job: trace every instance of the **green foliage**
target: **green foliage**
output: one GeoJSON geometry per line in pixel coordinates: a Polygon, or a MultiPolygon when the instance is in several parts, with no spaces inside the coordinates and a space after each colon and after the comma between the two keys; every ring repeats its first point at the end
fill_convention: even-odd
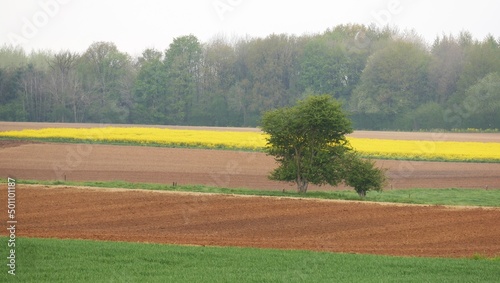
{"type": "Polygon", "coordinates": [[[321,96],[311,96],[301,101],[294,107],[277,109],[264,114],[262,121],[262,130],[269,135],[267,143],[267,153],[275,157],[280,166],[272,172],[270,178],[276,180],[296,182],[299,192],[303,193],[307,191],[308,183],[337,185],[342,179],[342,163],[343,155],[351,149],[344,135],[352,132],[350,122],[342,111],[340,104],[326,95],[321,96]]]}
{"type": "Polygon", "coordinates": [[[354,111],[358,111],[370,113],[379,113],[396,115],[407,112],[416,105],[419,105],[428,101],[428,92],[427,71],[430,58],[429,54],[421,47],[409,42],[401,41],[397,41],[376,52],[370,57],[361,77],[361,82],[357,87],[352,96],[351,107],[354,111]]]}
{"type": "Polygon", "coordinates": [[[460,75],[460,78],[458,82],[457,91],[454,96],[458,99],[463,98],[464,93],[466,92],[468,88],[477,83],[487,75],[494,72],[500,72],[500,42],[490,35],[481,42],[474,42],[465,47],[463,69],[460,75]]]}
{"type": "Polygon", "coordinates": [[[431,52],[432,57],[428,72],[429,74],[429,81],[431,88],[434,92],[433,96],[435,101],[441,105],[447,102],[450,97],[457,91],[459,77],[463,69],[464,60],[465,46],[452,36],[444,36],[441,38],[437,38],[432,47],[431,52]]]}
{"type": "Polygon", "coordinates": [[[27,120],[28,112],[24,111],[22,106],[22,102],[20,98],[17,99],[13,100],[12,100],[7,103],[4,103],[0,104],[0,120],[5,121],[25,121],[27,120]]]}
{"type": "Polygon", "coordinates": [[[319,93],[332,95],[336,94],[345,97],[347,93],[346,88],[349,81],[351,68],[348,66],[350,58],[340,45],[333,41],[329,41],[323,38],[313,39],[305,46],[301,60],[301,83],[303,87],[308,89],[314,93],[319,93]]]}
{"type": "Polygon", "coordinates": [[[371,190],[381,191],[385,181],[385,176],[383,171],[375,167],[373,162],[362,159],[352,151],[345,135],[352,132],[351,123],[342,110],[340,104],[327,95],[321,96],[312,96],[298,102],[297,106],[279,109],[265,113],[262,120],[262,130],[269,135],[266,150],[268,154],[274,156],[279,165],[270,175],[271,180],[288,181],[293,181],[297,184],[297,188],[300,193],[306,193],[309,182],[318,185],[328,184],[334,186],[343,181],[348,185],[353,187],[361,197],[365,197],[367,192],[371,190]]]}
{"type": "Polygon", "coordinates": [[[9,103],[17,98],[17,95],[21,88],[20,79],[22,74],[21,70],[9,67],[10,68],[0,69],[0,103],[3,104],[9,103]]]}
{"type": "MultiPolygon", "coordinates": [[[[0,120],[9,121],[26,121],[28,115],[23,107],[23,100],[19,94],[21,91],[21,83],[22,71],[20,68],[12,67],[8,67],[4,68],[0,68],[0,120]]],[[[1,53],[6,52],[0,48],[0,58],[6,57],[6,55],[1,53]]]]}
{"type": "Polygon", "coordinates": [[[166,92],[165,85],[166,75],[161,52],[151,49],[145,50],[140,58],[140,67],[134,87],[134,98],[135,104],[131,114],[133,120],[148,124],[163,124],[167,123],[166,113],[167,107],[166,92]]]}
{"type": "Polygon", "coordinates": [[[418,40],[418,35],[402,33],[394,29],[351,24],[337,26],[318,34],[297,36],[284,34],[273,34],[263,38],[244,38],[228,40],[221,36],[203,44],[193,35],[176,37],[164,52],[147,48],[138,59],[119,51],[116,45],[110,42],[94,42],[83,53],[40,51],[27,54],[23,49],[4,45],[0,50],[0,119],[21,121],[156,124],[175,124],[216,126],[257,126],[263,112],[281,107],[289,107],[306,94],[327,94],[342,102],[344,109],[350,109],[355,129],[388,130],[418,130],[426,128],[461,129],[471,127],[484,129],[500,127],[495,95],[498,91],[489,83],[500,70],[500,41],[492,36],[477,41],[468,33],[438,37],[430,48],[418,40]],[[481,100],[486,89],[493,94],[490,99],[481,100]],[[479,111],[486,104],[486,111],[479,111]]]}
{"type": "Polygon", "coordinates": [[[435,102],[429,102],[419,106],[415,111],[406,113],[403,118],[400,119],[397,125],[398,129],[410,131],[415,131],[435,129],[445,129],[447,126],[444,120],[444,111],[443,107],[439,104],[435,102]]]}
{"type": "Polygon", "coordinates": [[[466,128],[479,128],[482,126],[486,126],[489,128],[494,128],[500,124],[500,72],[491,73],[483,78],[476,84],[472,86],[467,90],[466,95],[467,96],[464,102],[464,111],[463,116],[466,120],[464,123],[466,128]]]}
{"type": "Polygon", "coordinates": [[[191,114],[191,106],[197,94],[197,80],[199,76],[199,66],[201,58],[201,45],[195,36],[190,35],[181,37],[175,38],[165,53],[164,63],[166,76],[164,81],[166,93],[165,97],[166,101],[165,106],[166,124],[185,124],[189,121],[191,114]]]}
{"type": "Polygon", "coordinates": [[[346,185],[353,187],[358,194],[361,198],[365,198],[367,192],[372,190],[377,191],[381,191],[386,181],[385,173],[382,169],[375,167],[375,163],[370,160],[365,160],[360,158],[354,154],[351,153],[345,156],[347,160],[346,165],[345,181],[346,185]]]}
{"type": "MultiPolygon", "coordinates": [[[[327,253],[329,252],[295,251],[230,247],[205,247],[97,241],[26,238],[17,238],[16,276],[8,274],[5,266],[0,276],[0,281],[5,282],[197,282],[498,282],[498,261],[487,259],[481,256],[476,256],[471,259],[423,258],[327,253]]],[[[0,237],[0,242],[6,243],[7,237],[0,237]]],[[[1,248],[5,251],[6,244],[1,248]]]]}
{"type": "Polygon", "coordinates": [[[28,57],[23,49],[19,47],[15,47],[7,45],[3,45],[5,46],[0,47],[0,68],[2,69],[17,68],[19,67],[27,64],[28,57]]]}
{"type": "Polygon", "coordinates": [[[79,66],[80,77],[83,84],[82,89],[85,94],[87,119],[92,122],[107,123],[125,123],[128,119],[130,108],[127,103],[131,95],[130,88],[127,83],[129,78],[128,73],[131,66],[131,59],[129,55],[119,51],[114,43],[106,42],[94,42],[86,51],[82,56],[79,66]]]}
{"type": "Polygon", "coordinates": [[[243,110],[244,106],[241,102],[241,98],[235,90],[236,79],[237,75],[236,70],[236,52],[234,48],[221,37],[213,39],[209,44],[204,45],[203,63],[201,64],[203,79],[200,83],[201,86],[199,95],[193,102],[192,114],[188,123],[194,125],[206,125],[223,126],[242,125],[241,116],[238,110],[243,110]]]}

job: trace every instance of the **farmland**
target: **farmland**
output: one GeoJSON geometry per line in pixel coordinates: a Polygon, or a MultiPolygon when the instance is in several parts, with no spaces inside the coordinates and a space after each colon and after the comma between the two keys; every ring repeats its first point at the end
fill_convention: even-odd
{"type": "MultiPolygon", "coordinates": [[[[157,147],[125,145],[64,143],[0,140],[7,163],[0,164],[0,172],[7,173],[22,179],[45,180],[92,181],[101,180],[107,181],[120,180],[132,182],[193,184],[237,188],[294,190],[289,184],[273,182],[267,179],[267,175],[276,165],[273,158],[257,151],[215,150],[185,148],[157,147]]],[[[441,162],[381,159],[376,161],[378,166],[387,169],[389,181],[386,189],[425,188],[498,188],[500,181],[500,163],[448,162],[441,162]]],[[[438,142],[455,144],[472,143],[477,146],[473,150],[485,152],[491,158],[500,154],[500,150],[484,151],[484,148],[499,146],[500,134],[421,133],[373,132],[356,132],[348,137],[360,140],[370,140],[366,145],[392,139],[400,143],[413,144],[417,141],[421,143],[420,151],[424,153],[433,150],[438,142]]],[[[93,124],[9,123],[4,121],[0,125],[0,131],[18,131],[26,129],[63,129],[71,126],[83,130],[93,130],[97,137],[104,139],[108,137],[102,132],[109,127],[97,127],[93,124]]],[[[256,142],[249,137],[259,137],[259,130],[251,128],[201,128],[212,135],[243,134],[244,141],[256,142]]],[[[159,126],[149,130],[149,136],[155,129],[190,133],[192,139],[194,133],[199,132],[200,128],[186,127],[159,126]]],[[[122,133],[128,129],[127,125],[111,125],[114,131],[122,133]]],[[[310,186],[314,190],[329,190],[338,188],[310,186]]],[[[458,149],[454,154],[468,152],[458,149]]],[[[399,147],[393,146],[388,149],[399,150],[399,147]]],[[[384,146],[374,150],[385,150],[384,146]]]]}
{"type": "MultiPolygon", "coordinates": [[[[146,127],[111,127],[78,128],[58,128],[28,129],[17,131],[8,131],[0,132],[0,137],[7,138],[28,139],[32,140],[95,143],[111,143],[158,146],[181,147],[194,147],[210,149],[216,148],[229,149],[252,150],[261,151],[266,145],[266,135],[258,131],[222,131],[199,128],[200,129],[177,129],[146,127]]],[[[358,138],[352,136],[348,138],[353,148],[366,157],[386,159],[393,159],[443,161],[477,161],[500,162],[500,142],[492,142],[486,143],[463,141],[440,141],[437,133],[432,141],[410,140],[398,140],[398,135],[391,139],[358,138]]]]}
{"type": "Polygon", "coordinates": [[[93,188],[28,186],[20,185],[18,221],[23,224],[18,236],[91,239],[136,242],[147,242],[217,246],[236,246],[285,249],[301,249],[336,252],[407,256],[450,257],[470,257],[477,253],[487,256],[500,255],[500,225],[490,225],[500,218],[500,209],[456,208],[433,206],[396,206],[367,203],[343,202],[309,199],[297,199],[266,197],[247,197],[223,195],[142,191],[129,191],[93,188]],[[49,209],[57,204],[57,210],[49,209]]]}
{"type": "MultiPolygon", "coordinates": [[[[348,202],[296,199],[147,191],[18,184],[19,224],[19,237],[64,238],[188,245],[267,248],[401,256],[469,258],[476,256],[495,257],[500,256],[500,226],[492,225],[500,216],[498,208],[391,205],[383,205],[364,202],[348,202]]],[[[132,182],[192,184],[231,188],[294,191],[293,185],[268,181],[266,175],[275,165],[273,158],[257,151],[220,150],[100,144],[61,143],[26,140],[0,140],[0,149],[3,161],[0,165],[1,177],[13,176],[20,179],[31,180],[103,181],[122,180],[132,182]]],[[[500,188],[500,163],[446,162],[383,159],[376,161],[379,166],[387,169],[389,180],[386,190],[418,188],[458,188],[495,190],[500,188]]],[[[428,149],[437,136],[430,133],[353,132],[352,138],[389,138],[395,140],[426,140],[428,149]]],[[[499,134],[439,134],[439,141],[496,144],[499,139],[499,134]]],[[[21,130],[25,128],[47,128],[50,124],[0,123],[0,130],[21,130]]],[[[229,129],[229,132],[258,133],[255,129],[229,129]]],[[[345,189],[311,186],[312,191],[345,189]]],[[[5,203],[5,194],[1,194],[0,201],[5,203]]],[[[69,124],[61,124],[60,128],[68,128],[69,124]]],[[[185,129],[170,127],[176,131],[185,129]]]]}

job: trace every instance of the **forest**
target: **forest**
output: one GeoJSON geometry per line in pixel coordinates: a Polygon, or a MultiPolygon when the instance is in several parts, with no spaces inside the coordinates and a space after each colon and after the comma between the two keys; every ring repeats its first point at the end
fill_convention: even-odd
{"type": "Polygon", "coordinates": [[[353,121],[355,129],[384,130],[409,130],[500,129],[500,38],[495,39],[492,35],[478,41],[466,30],[457,35],[440,35],[431,43],[427,43],[415,32],[402,32],[394,28],[350,24],[336,26],[321,33],[302,35],[273,34],[263,38],[243,37],[229,40],[223,36],[216,36],[205,44],[192,34],[175,38],[166,50],[145,49],[137,58],[123,52],[112,42],[94,42],[83,52],[43,50],[28,53],[19,47],[5,45],[0,48],[0,120],[7,121],[116,123],[221,126],[259,126],[262,113],[269,110],[290,105],[309,95],[327,94],[339,100],[353,121]]]}

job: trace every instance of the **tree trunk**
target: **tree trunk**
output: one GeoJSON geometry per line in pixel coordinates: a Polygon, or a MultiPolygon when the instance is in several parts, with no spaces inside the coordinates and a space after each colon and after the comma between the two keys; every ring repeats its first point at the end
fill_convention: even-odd
{"type": "Polygon", "coordinates": [[[308,184],[307,180],[304,180],[299,178],[299,179],[296,180],[298,190],[300,194],[305,194],[307,192],[308,184]]]}
{"type": "Polygon", "coordinates": [[[358,195],[362,198],[364,199],[366,196],[366,191],[364,190],[359,190],[361,191],[357,191],[358,195]]]}

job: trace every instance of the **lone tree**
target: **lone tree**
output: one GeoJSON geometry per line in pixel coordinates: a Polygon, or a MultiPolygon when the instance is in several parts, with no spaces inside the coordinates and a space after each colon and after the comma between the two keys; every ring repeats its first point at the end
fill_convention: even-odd
{"type": "Polygon", "coordinates": [[[262,120],[262,130],[268,134],[266,150],[268,154],[274,156],[279,165],[270,175],[270,179],[274,180],[296,182],[299,193],[306,193],[309,183],[320,185],[328,184],[335,186],[344,181],[349,185],[355,187],[357,192],[363,191],[362,198],[370,188],[380,190],[384,179],[372,181],[371,177],[378,178],[383,175],[383,171],[378,175],[374,173],[379,169],[373,167],[373,163],[359,159],[344,136],[352,132],[351,123],[342,110],[340,104],[329,96],[322,96],[311,96],[299,102],[296,106],[269,111],[264,114],[262,120]]]}

